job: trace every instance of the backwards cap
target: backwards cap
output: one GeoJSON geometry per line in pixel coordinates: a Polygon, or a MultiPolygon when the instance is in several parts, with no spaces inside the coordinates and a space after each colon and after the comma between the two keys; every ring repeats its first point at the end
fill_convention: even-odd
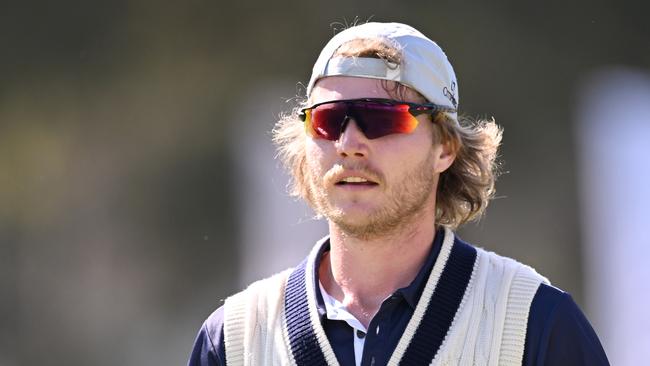
{"type": "MultiPolygon", "coordinates": [[[[407,25],[398,23],[383,23],[371,22],[349,28],[335,35],[322,50],[313,68],[312,74],[307,89],[308,98],[316,82],[321,78],[329,76],[351,76],[395,81],[405,85],[415,90],[421,94],[431,103],[457,110],[459,98],[457,80],[452,67],[443,51],[437,44],[415,29],[407,25]],[[401,63],[397,65],[381,59],[361,57],[332,57],[338,48],[345,43],[357,39],[369,39],[377,38],[387,40],[388,45],[397,47],[401,52],[401,63]]],[[[456,113],[449,113],[456,121],[456,113]]]]}

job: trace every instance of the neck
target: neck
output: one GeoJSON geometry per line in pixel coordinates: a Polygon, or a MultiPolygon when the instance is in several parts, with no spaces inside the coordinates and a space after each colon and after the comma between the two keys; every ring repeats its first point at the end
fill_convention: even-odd
{"type": "Polygon", "coordinates": [[[376,238],[357,238],[349,236],[333,223],[329,222],[330,230],[330,252],[322,258],[319,270],[319,279],[328,293],[343,303],[352,314],[367,327],[384,300],[398,289],[409,285],[416,276],[430,251],[435,234],[435,226],[431,215],[421,215],[410,224],[402,227],[400,231],[376,238]]]}

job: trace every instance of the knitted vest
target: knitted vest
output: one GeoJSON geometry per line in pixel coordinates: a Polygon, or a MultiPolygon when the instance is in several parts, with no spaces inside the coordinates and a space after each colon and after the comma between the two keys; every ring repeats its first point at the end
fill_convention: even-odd
{"type": "MultiPolygon", "coordinates": [[[[451,230],[446,230],[442,246],[413,315],[389,361],[390,365],[521,365],[522,361],[530,305],[540,283],[548,281],[529,267],[515,261],[469,245],[455,238],[451,230]]],[[[315,289],[313,285],[315,259],[325,240],[321,240],[301,265],[250,285],[247,289],[227,299],[224,310],[224,331],[227,365],[339,365],[320,322],[317,310],[315,289]]]]}

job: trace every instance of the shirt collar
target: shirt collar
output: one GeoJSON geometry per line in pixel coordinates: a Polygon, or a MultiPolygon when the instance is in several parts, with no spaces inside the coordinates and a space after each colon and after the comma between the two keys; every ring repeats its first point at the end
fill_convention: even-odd
{"type": "Polygon", "coordinates": [[[436,232],[429,254],[413,281],[406,287],[401,288],[394,292],[395,294],[402,295],[409,305],[410,305],[414,310],[420,298],[428,278],[437,258],[441,248],[445,233],[444,228],[440,228],[436,232]]]}
{"type": "MultiPolygon", "coordinates": [[[[415,309],[416,305],[420,298],[426,282],[438,256],[445,235],[445,231],[442,227],[437,230],[428,256],[413,281],[407,286],[396,290],[394,294],[404,298],[411,308],[415,309]]],[[[318,254],[314,263],[314,277],[311,284],[315,290],[319,315],[322,317],[326,316],[327,311],[323,297],[319,288],[319,284],[318,271],[323,254],[330,249],[330,242],[328,237],[323,243],[319,250],[318,254]]]]}
{"type": "Polygon", "coordinates": [[[331,320],[338,320],[345,321],[351,327],[357,330],[361,330],[362,332],[367,333],[367,329],[355,316],[350,313],[344,305],[333,297],[331,297],[319,282],[319,289],[323,298],[326,311],[326,317],[331,320]]]}

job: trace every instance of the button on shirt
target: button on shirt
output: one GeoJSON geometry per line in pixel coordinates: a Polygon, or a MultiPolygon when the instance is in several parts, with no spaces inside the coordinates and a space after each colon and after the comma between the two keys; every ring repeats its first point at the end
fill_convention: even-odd
{"type": "MultiPolygon", "coordinates": [[[[372,366],[385,365],[387,364],[413,313],[441,247],[444,233],[440,230],[436,235],[431,251],[419,272],[409,286],[397,290],[390,296],[384,300],[379,309],[369,324],[367,329],[336,300],[332,298],[333,301],[338,302],[340,306],[330,303],[330,307],[337,315],[329,316],[328,303],[325,298],[329,296],[319,284],[320,291],[317,295],[317,301],[322,324],[329,340],[341,365],[372,366]],[[363,338],[356,335],[359,330],[365,333],[363,338]],[[352,343],[355,347],[349,347],[352,343]]],[[[317,269],[320,264],[320,259],[316,264],[317,269]]],[[[324,250],[328,250],[327,245],[324,250]]]]}
{"type": "MultiPolygon", "coordinates": [[[[324,304],[326,311],[326,316],[328,320],[337,321],[344,321],[350,328],[353,335],[355,366],[361,366],[366,336],[368,331],[365,327],[355,316],[351,314],[341,302],[329,295],[319,281],[319,285],[324,304]]],[[[381,306],[385,309],[392,309],[398,301],[405,301],[402,295],[392,295],[383,302],[394,305],[381,306]]],[[[376,324],[374,332],[375,336],[380,336],[380,325],[376,324]]],[[[371,353],[371,364],[377,363],[377,357],[371,353]]],[[[381,345],[376,339],[374,343],[381,345]]]]}
{"type": "MultiPolygon", "coordinates": [[[[431,252],[416,277],[409,286],[398,290],[385,300],[365,331],[363,327],[343,306],[329,300],[325,300],[328,296],[324,290],[316,291],[318,310],[323,327],[340,365],[378,366],[387,364],[414,311],[432,268],[438,256],[444,234],[437,231],[431,252]],[[328,311],[328,301],[332,310],[328,311]]],[[[588,321],[569,294],[543,283],[535,295],[530,310],[522,365],[582,365],[586,366],[609,365],[608,361],[598,338],[588,321]]],[[[190,366],[207,366],[226,365],[225,347],[223,328],[223,307],[220,307],[205,321],[198,334],[188,364],[190,366]]],[[[315,264],[315,276],[311,285],[320,288],[317,276],[320,259],[315,264]]],[[[324,245],[320,258],[325,251],[329,250],[329,245],[324,245]]]]}
{"type": "Polygon", "coordinates": [[[355,316],[351,314],[341,302],[329,295],[319,281],[319,286],[326,310],[326,315],[327,319],[337,321],[344,321],[350,326],[353,337],[355,361],[356,365],[360,366],[361,362],[367,329],[365,327],[355,316]]]}

